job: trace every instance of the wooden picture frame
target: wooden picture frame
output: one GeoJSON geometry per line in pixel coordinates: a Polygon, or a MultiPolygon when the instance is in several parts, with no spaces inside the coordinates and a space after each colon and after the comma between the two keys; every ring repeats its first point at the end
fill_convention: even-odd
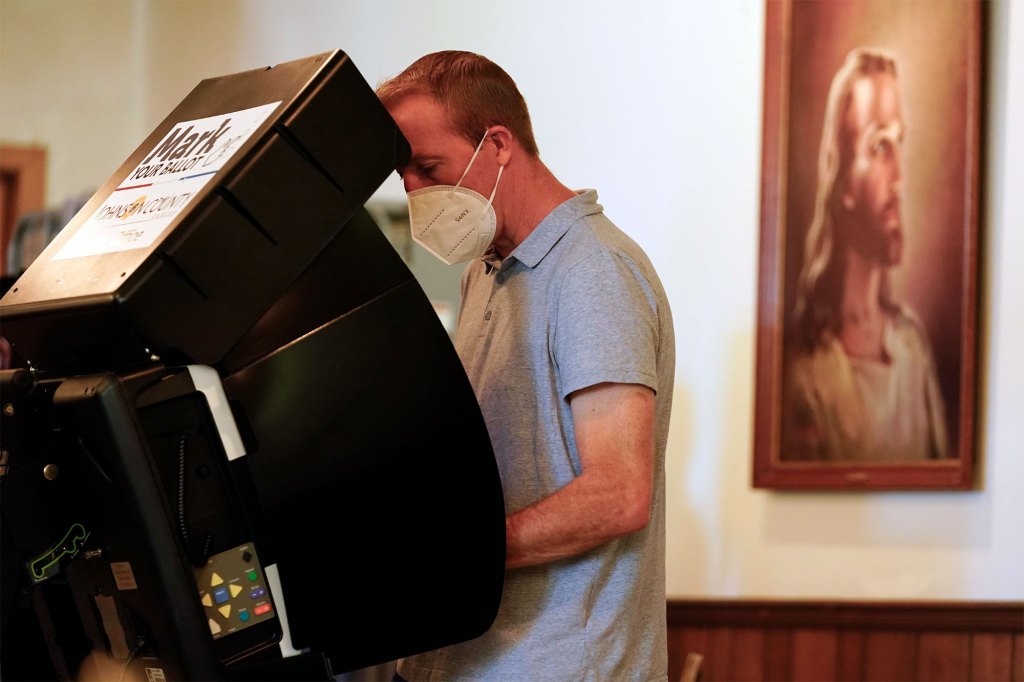
{"type": "Polygon", "coordinates": [[[767,0],[753,472],[753,485],[760,488],[860,490],[925,489],[968,489],[974,486],[978,269],[983,3],[969,0],[890,2],[883,0],[767,0]]]}

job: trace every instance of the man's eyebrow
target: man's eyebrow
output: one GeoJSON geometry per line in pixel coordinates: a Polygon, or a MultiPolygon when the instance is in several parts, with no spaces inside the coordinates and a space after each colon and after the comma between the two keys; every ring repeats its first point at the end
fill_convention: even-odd
{"type": "Polygon", "coordinates": [[[434,163],[438,163],[442,161],[442,157],[433,155],[413,155],[406,164],[396,167],[396,171],[401,178],[404,174],[405,169],[412,167],[422,167],[434,163]]]}
{"type": "Polygon", "coordinates": [[[880,125],[874,121],[870,123],[865,131],[865,137],[872,139],[880,135],[886,135],[893,134],[898,138],[902,139],[906,131],[906,125],[901,121],[893,121],[889,122],[884,125],[880,125]]]}
{"type": "Polygon", "coordinates": [[[437,155],[427,154],[418,154],[411,157],[408,165],[416,164],[421,165],[426,163],[437,162],[441,160],[441,157],[437,155]]]}

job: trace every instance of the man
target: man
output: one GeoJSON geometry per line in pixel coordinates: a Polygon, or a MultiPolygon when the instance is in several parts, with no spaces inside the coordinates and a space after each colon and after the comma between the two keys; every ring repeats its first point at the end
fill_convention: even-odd
{"type": "Polygon", "coordinates": [[[456,346],[478,398],[494,446],[506,499],[507,577],[495,625],[479,639],[402,660],[398,673],[407,680],[446,679],[620,679],[657,680],[666,678],[664,563],[664,457],[674,376],[674,338],[668,302],[656,273],[641,249],[605,218],[594,191],[575,192],[563,185],[539,159],[526,104],[511,78],[498,66],[477,54],[443,51],[423,57],[377,90],[381,99],[412,146],[412,160],[398,170],[408,191],[412,237],[447,263],[470,261],[464,272],[456,346]]]}
{"type": "Polygon", "coordinates": [[[901,110],[895,60],[881,51],[860,48],[853,50],[833,80],[828,99],[819,162],[819,180],[814,217],[806,238],[804,263],[799,279],[796,309],[799,355],[793,360],[787,388],[787,424],[783,437],[783,457],[837,460],[900,461],[947,457],[947,445],[943,406],[927,336],[916,316],[895,301],[888,273],[902,260],[904,238],[900,202],[903,181],[901,152],[905,128],[901,110]]]}

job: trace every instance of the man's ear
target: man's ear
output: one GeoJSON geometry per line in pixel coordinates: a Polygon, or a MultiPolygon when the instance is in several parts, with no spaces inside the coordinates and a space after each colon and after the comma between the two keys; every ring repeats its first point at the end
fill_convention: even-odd
{"type": "Polygon", "coordinates": [[[506,127],[501,125],[495,125],[490,128],[488,135],[488,139],[494,146],[497,163],[502,166],[507,166],[513,155],[516,144],[515,138],[511,131],[506,127]]]}

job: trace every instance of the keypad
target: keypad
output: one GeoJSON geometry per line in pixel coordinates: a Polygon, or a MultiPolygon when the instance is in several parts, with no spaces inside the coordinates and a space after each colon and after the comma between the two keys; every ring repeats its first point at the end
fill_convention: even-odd
{"type": "Polygon", "coordinates": [[[217,554],[210,558],[206,565],[196,570],[196,582],[199,589],[200,602],[204,607],[212,636],[216,639],[257,623],[274,617],[274,610],[266,580],[255,549],[251,543],[217,554]]]}

